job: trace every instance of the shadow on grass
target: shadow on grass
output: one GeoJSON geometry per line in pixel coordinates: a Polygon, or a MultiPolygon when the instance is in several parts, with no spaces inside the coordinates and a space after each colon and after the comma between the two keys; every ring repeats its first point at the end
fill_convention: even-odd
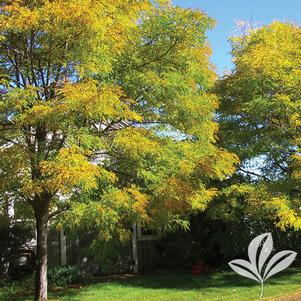
{"type": "MultiPolygon", "coordinates": [[[[127,286],[144,288],[157,289],[189,290],[195,290],[211,288],[226,288],[249,287],[254,287],[260,285],[257,283],[249,279],[240,276],[232,272],[220,272],[196,276],[179,272],[177,273],[164,273],[149,275],[143,275],[136,278],[121,282],[123,286],[127,286]]],[[[301,279],[301,269],[290,269],[273,278],[268,280],[268,285],[278,285],[287,282],[291,284],[300,284],[301,279]],[[291,277],[298,274],[300,277],[291,277]]]]}

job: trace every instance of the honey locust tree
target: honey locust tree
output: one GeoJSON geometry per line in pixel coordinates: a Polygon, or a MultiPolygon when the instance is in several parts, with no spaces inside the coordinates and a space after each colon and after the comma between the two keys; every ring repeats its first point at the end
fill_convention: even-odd
{"type": "Polygon", "coordinates": [[[237,153],[241,160],[240,169],[242,173],[251,177],[241,185],[237,183],[225,190],[224,197],[230,202],[220,206],[221,211],[225,211],[229,204],[240,211],[243,206],[247,212],[270,219],[282,230],[290,229],[295,230],[301,230],[300,201],[300,178],[301,116],[301,71],[300,67],[301,59],[301,30],[299,26],[292,24],[275,22],[270,25],[255,29],[247,30],[244,35],[232,38],[232,53],[234,61],[234,70],[229,74],[224,76],[216,87],[221,100],[220,115],[221,132],[220,132],[222,144],[237,153]],[[244,199],[244,205],[242,205],[239,199],[244,199]]]}
{"type": "Polygon", "coordinates": [[[2,195],[31,208],[36,221],[37,241],[36,300],[47,300],[47,237],[49,220],[57,214],[69,211],[72,215],[64,217],[73,225],[84,223],[87,229],[98,228],[101,235],[108,236],[115,226],[122,232],[122,224],[127,219],[150,221],[155,220],[171,223],[192,210],[204,210],[216,192],[215,188],[207,185],[211,179],[222,179],[233,172],[236,157],[215,145],[216,124],[212,121],[217,102],[215,96],[207,92],[216,77],[209,62],[210,49],[206,42],[206,31],[213,26],[213,20],[200,11],[176,8],[166,1],[72,0],[17,0],[13,1],[1,1],[0,24],[0,67],[1,77],[0,122],[1,163],[0,178],[2,195]]]}

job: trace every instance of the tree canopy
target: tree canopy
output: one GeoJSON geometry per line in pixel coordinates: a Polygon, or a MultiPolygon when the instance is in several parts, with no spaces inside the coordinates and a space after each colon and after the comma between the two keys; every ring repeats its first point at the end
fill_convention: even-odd
{"type": "Polygon", "coordinates": [[[232,52],[235,66],[234,71],[222,78],[217,87],[217,92],[221,98],[221,104],[219,116],[221,127],[220,133],[222,145],[230,150],[235,150],[241,159],[240,172],[251,177],[247,182],[252,184],[235,185],[227,189],[226,195],[238,195],[243,196],[247,199],[248,207],[258,212],[255,207],[260,208],[266,217],[271,218],[282,230],[289,229],[301,230],[300,205],[300,107],[300,49],[301,30],[299,26],[287,23],[274,22],[270,25],[255,29],[232,39],[232,52]]]}

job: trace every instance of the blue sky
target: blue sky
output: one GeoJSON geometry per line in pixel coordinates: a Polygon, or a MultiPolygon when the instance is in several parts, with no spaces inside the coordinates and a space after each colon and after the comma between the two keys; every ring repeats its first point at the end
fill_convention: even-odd
{"type": "Polygon", "coordinates": [[[252,20],[252,23],[267,24],[275,20],[296,22],[301,24],[301,0],[251,0],[249,1],[243,0],[173,0],[173,4],[185,7],[199,8],[204,11],[210,16],[214,18],[217,22],[216,28],[207,34],[213,50],[212,62],[217,66],[218,73],[231,69],[231,57],[229,53],[230,49],[228,39],[235,27],[235,20],[243,20],[248,21],[252,20]]]}

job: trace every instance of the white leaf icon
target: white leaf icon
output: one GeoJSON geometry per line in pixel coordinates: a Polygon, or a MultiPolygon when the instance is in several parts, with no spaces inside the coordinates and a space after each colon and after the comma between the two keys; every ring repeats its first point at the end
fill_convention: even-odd
{"type": "Polygon", "coordinates": [[[253,266],[257,268],[258,267],[259,272],[260,274],[263,265],[266,260],[270,254],[272,250],[273,246],[273,242],[271,233],[266,233],[258,236],[253,239],[249,245],[248,249],[248,253],[249,259],[252,265],[253,266]],[[259,258],[258,266],[257,266],[257,262],[256,260],[259,249],[259,248],[264,241],[259,258]]]}
{"type": "Polygon", "coordinates": [[[266,233],[258,236],[253,239],[249,245],[248,250],[249,261],[241,259],[232,260],[229,265],[234,271],[240,275],[251,279],[261,283],[261,293],[260,298],[262,298],[264,294],[264,281],[275,274],[287,268],[295,259],[297,254],[296,252],[287,250],[279,252],[272,257],[264,269],[263,269],[268,259],[271,254],[273,247],[273,241],[271,233],[266,233]]]}
{"type": "Polygon", "coordinates": [[[258,270],[260,274],[262,273],[262,269],[266,261],[270,255],[272,251],[273,247],[273,239],[271,233],[267,233],[267,236],[265,241],[262,246],[261,253],[260,251],[258,266],[258,270]]]}
{"type": "Polygon", "coordinates": [[[251,263],[245,260],[241,259],[237,259],[228,263],[229,265],[235,272],[244,277],[246,277],[256,281],[260,283],[262,282],[261,276],[258,274],[257,270],[253,267],[251,263]]]}
{"type": "Polygon", "coordinates": [[[279,252],[272,257],[267,266],[265,270],[264,276],[264,280],[265,280],[279,272],[285,269],[295,260],[297,253],[293,251],[286,250],[284,251],[279,252]],[[274,264],[278,262],[276,265],[274,264]],[[281,260],[280,262],[278,261],[281,260]]]}

